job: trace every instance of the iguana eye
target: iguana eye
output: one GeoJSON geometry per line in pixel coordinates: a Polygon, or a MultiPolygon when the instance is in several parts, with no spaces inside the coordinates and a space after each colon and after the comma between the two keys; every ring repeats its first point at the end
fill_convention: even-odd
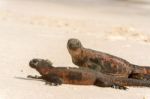
{"type": "Polygon", "coordinates": [[[33,63],[36,67],[38,63],[38,60],[33,60],[33,63]]]}

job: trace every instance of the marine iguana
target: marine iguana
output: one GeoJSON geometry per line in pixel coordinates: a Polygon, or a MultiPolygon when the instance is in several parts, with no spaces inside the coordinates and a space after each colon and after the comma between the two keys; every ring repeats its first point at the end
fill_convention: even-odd
{"type": "Polygon", "coordinates": [[[83,46],[79,40],[74,38],[72,38],[68,40],[67,44],[67,48],[72,58],[72,62],[76,65],[80,67],[87,67],[94,70],[98,71],[102,73],[112,75],[117,77],[126,78],[147,79],[146,80],[150,79],[150,67],[146,66],[140,66],[132,64],[127,61],[123,59],[106,53],[83,47],[83,46]]]}
{"type": "Polygon", "coordinates": [[[35,69],[39,72],[41,76],[34,76],[28,75],[29,78],[42,79],[51,84],[56,85],[66,84],[83,85],[93,85],[101,87],[111,87],[119,89],[126,89],[128,88],[124,86],[141,86],[150,87],[150,81],[139,80],[135,79],[127,78],[120,78],[113,76],[104,74],[100,72],[98,72],[94,70],[86,68],[82,68],[66,67],[53,67],[51,61],[42,59],[32,59],[29,63],[29,65],[30,67],[35,69]]]}

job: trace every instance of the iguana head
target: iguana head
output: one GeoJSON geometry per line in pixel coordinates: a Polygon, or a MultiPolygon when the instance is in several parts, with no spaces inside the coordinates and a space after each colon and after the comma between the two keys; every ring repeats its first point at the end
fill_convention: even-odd
{"type": "Polygon", "coordinates": [[[70,39],[69,39],[67,44],[67,48],[71,50],[75,50],[79,48],[82,48],[82,44],[81,43],[78,39],[72,38],[70,39]]]}
{"type": "Polygon", "coordinates": [[[83,47],[81,43],[78,39],[72,38],[68,40],[67,44],[67,48],[69,52],[71,55],[71,56],[75,56],[80,54],[82,50],[83,47]]]}
{"type": "Polygon", "coordinates": [[[41,59],[37,58],[33,58],[35,59],[30,60],[29,65],[31,67],[37,69],[35,68],[42,67],[52,67],[52,62],[48,60],[41,59]]]}

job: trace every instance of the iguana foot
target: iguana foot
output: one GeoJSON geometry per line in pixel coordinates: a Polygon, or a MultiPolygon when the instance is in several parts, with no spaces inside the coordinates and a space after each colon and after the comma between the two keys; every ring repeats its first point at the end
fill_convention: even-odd
{"type": "Polygon", "coordinates": [[[127,87],[115,84],[114,83],[111,87],[116,89],[127,90],[128,88],[127,87]]]}
{"type": "Polygon", "coordinates": [[[60,85],[62,84],[58,83],[54,82],[56,83],[47,81],[46,80],[45,85],[56,86],[60,85]]]}
{"type": "Polygon", "coordinates": [[[42,79],[42,77],[40,76],[34,75],[36,76],[28,75],[27,78],[31,78],[38,79],[42,79]]]}
{"type": "Polygon", "coordinates": [[[45,84],[47,85],[56,86],[61,85],[63,83],[61,78],[55,75],[47,75],[47,77],[46,78],[42,78],[46,80],[45,84]]]}

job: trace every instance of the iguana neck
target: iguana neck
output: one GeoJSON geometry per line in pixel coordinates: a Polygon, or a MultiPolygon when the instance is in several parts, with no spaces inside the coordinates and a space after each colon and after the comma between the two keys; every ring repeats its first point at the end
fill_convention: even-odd
{"type": "Polygon", "coordinates": [[[40,66],[42,67],[37,67],[36,70],[41,74],[39,75],[44,75],[48,74],[51,69],[55,67],[44,67],[40,66]]]}
{"type": "Polygon", "coordinates": [[[83,55],[86,55],[82,52],[85,52],[83,50],[85,49],[81,49],[81,52],[77,54],[72,55],[74,54],[71,55],[73,63],[76,65],[81,66],[84,64],[85,56],[83,55]]]}

